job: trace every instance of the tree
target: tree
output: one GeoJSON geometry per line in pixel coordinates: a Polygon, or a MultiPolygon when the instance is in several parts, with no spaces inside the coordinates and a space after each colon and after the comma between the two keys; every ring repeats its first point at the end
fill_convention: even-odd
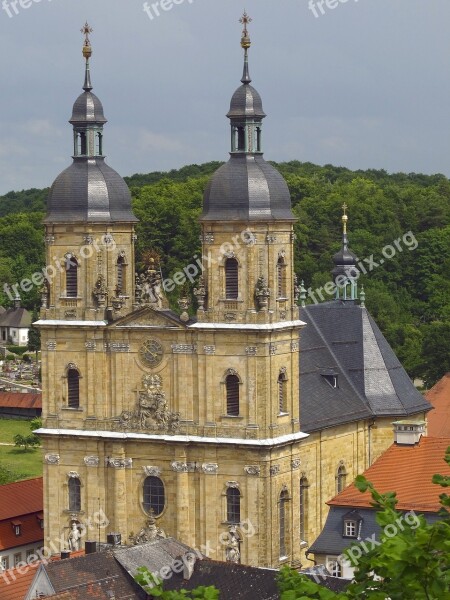
{"type": "MultiPolygon", "coordinates": [[[[288,568],[282,569],[279,580],[281,600],[302,600],[306,599],[339,600],[343,599],[374,600],[450,600],[450,497],[444,493],[440,496],[442,509],[440,515],[441,519],[429,525],[422,515],[415,515],[414,523],[404,519],[402,513],[394,509],[397,502],[395,493],[379,494],[363,476],[357,476],[355,484],[361,492],[370,491],[377,512],[376,519],[383,531],[378,545],[373,545],[369,551],[359,544],[354,544],[344,555],[355,568],[354,579],[343,593],[336,593],[329,591],[295,571],[288,568]],[[397,534],[390,535],[394,527],[397,534]],[[355,548],[361,551],[355,552],[355,548]]],[[[450,476],[434,475],[433,482],[444,487],[450,487],[450,476]]],[[[450,465],[450,446],[444,460],[450,465]]]]}
{"type": "Polygon", "coordinates": [[[25,436],[21,434],[16,434],[13,439],[16,447],[23,447],[26,452],[30,448],[34,448],[40,444],[40,440],[36,435],[32,434],[25,436]]]}
{"type": "MultiPolygon", "coordinates": [[[[32,324],[29,330],[28,335],[28,342],[27,346],[29,351],[35,352],[36,360],[36,365],[38,360],[38,352],[41,348],[41,338],[40,331],[32,324]]],[[[37,311],[33,311],[32,319],[32,323],[38,320],[38,316],[37,311]]]]}

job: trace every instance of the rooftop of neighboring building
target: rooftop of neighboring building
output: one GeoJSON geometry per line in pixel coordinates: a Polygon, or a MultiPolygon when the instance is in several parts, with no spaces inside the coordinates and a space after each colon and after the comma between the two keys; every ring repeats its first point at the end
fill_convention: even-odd
{"type": "MultiPolygon", "coordinates": [[[[446,450],[450,445],[450,438],[435,438],[422,436],[418,444],[410,445],[394,443],[363,473],[366,479],[372,483],[379,493],[385,493],[391,491],[396,491],[398,502],[396,509],[401,510],[411,510],[423,512],[438,512],[441,507],[439,501],[439,496],[442,492],[442,487],[432,483],[432,476],[437,473],[450,476],[450,467],[444,460],[446,450]]],[[[369,492],[362,493],[352,484],[327,503],[331,506],[344,506],[356,508],[371,508],[371,497],[369,492]]]]}
{"type": "Polygon", "coordinates": [[[0,408],[9,408],[32,409],[42,409],[42,393],[31,393],[9,392],[4,392],[0,391],[0,408]]]}
{"type": "Polygon", "coordinates": [[[19,328],[27,328],[31,327],[32,317],[31,313],[22,307],[16,307],[12,308],[9,308],[0,313],[0,327],[19,328]]]}
{"type": "Polygon", "coordinates": [[[425,398],[430,402],[433,408],[428,414],[428,435],[435,437],[450,437],[450,372],[445,375],[425,394],[425,398]]]}
{"type": "Polygon", "coordinates": [[[14,518],[29,514],[43,512],[43,477],[37,477],[3,485],[0,486],[0,521],[14,518]]]}

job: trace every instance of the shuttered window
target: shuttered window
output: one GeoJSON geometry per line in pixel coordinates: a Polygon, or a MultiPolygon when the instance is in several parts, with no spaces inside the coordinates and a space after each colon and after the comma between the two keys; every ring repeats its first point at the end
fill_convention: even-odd
{"type": "Polygon", "coordinates": [[[79,408],[79,372],[75,369],[69,369],[67,376],[68,394],[68,408],[79,408]]]}
{"type": "Polygon", "coordinates": [[[225,285],[226,299],[238,299],[239,286],[238,285],[238,261],[234,258],[228,258],[225,263],[225,285]]]}
{"type": "Polygon", "coordinates": [[[234,416],[239,416],[239,380],[238,376],[234,375],[228,375],[226,379],[226,388],[227,410],[227,415],[234,416]]]}
{"type": "Polygon", "coordinates": [[[69,511],[79,512],[81,509],[81,484],[79,478],[70,478],[68,483],[69,501],[69,511]]]}
{"type": "Polygon", "coordinates": [[[126,282],[125,273],[125,261],[124,257],[119,257],[117,261],[117,294],[125,294],[125,280],[126,282]]]}
{"type": "Polygon", "coordinates": [[[158,516],[163,512],[165,505],[165,495],[164,484],[160,478],[154,476],[150,476],[145,479],[143,487],[143,506],[145,511],[149,513],[153,512],[154,516],[158,516]]]}
{"type": "Polygon", "coordinates": [[[78,261],[73,257],[71,257],[66,260],[66,293],[67,297],[77,297],[78,293],[78,261]]]}
{"type": "Polygon", "coordinates": [[[279,257],[277,265],[277,292],[278,298],[286,298],[286,280],[285,273],[286,267],[283,257],[279,257]]]}
{"type": "Polygon", "coordinates": [[[236,524],[240,523],[240,505],[241,497],[239,489],[235,488],[228,488],[226,496],[227,496],[227,522],[236,524]]]}

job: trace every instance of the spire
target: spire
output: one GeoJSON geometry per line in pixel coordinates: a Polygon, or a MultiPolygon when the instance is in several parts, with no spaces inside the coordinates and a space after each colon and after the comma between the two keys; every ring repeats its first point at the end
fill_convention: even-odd
{"type": "Polygon", "coordinates": [[[252,20],[247,14],[245,10],[244,13],[239,22],[244,26],[241,39],[241,46],[244,50],[244,64],[243,75],[241,81],[243,84],[247,84],[251,83],[251,78],[249,73],[248,54],[248,50],[251,45],[251,40],[248,33],[247,26],[252,20]]]}
{"type": "Polygon", "coordinates": [[[341,250],[333,256],[333,261],[335,266],[332,272],[336,288],[336,299],[351,300],[355,300],[357,293],[357,280],[359,272],[356,266],[358,260],[354,253],[349,249],[348,244],[347,230],[348,218],[347,211],[348,207],[345,202],[342,207],[343,211],[342,222],[343,227],[342,244],[341,250]]]}
{"type": "Polygon", "coordinates": [[[93,90],[90,77],[90,70],[89,59],[92,55],[92,48],[90,42],[89,36],[93,31],[93,30],[86,21],[86,22],[81,31],[85,37],[82,52],[84,57],[86,61],[85,70],[85,80],[83,88],[86,92],[93,90]]]}

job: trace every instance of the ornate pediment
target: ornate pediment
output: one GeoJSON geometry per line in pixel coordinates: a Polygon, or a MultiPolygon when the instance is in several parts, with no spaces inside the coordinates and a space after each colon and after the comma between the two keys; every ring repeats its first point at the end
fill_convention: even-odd
{"type": "Polygon", "coordinates": [[[119,329],[126,328],[153,328],[157,327],[163,329],[168,328],[173,329],[175,328],[184,329],[186,325],[176,314],[171,311],[163,309],[158,309],[150,307],[145,307],[139,309],[128,315],[114,322],[110,327],[119,329]]]}

